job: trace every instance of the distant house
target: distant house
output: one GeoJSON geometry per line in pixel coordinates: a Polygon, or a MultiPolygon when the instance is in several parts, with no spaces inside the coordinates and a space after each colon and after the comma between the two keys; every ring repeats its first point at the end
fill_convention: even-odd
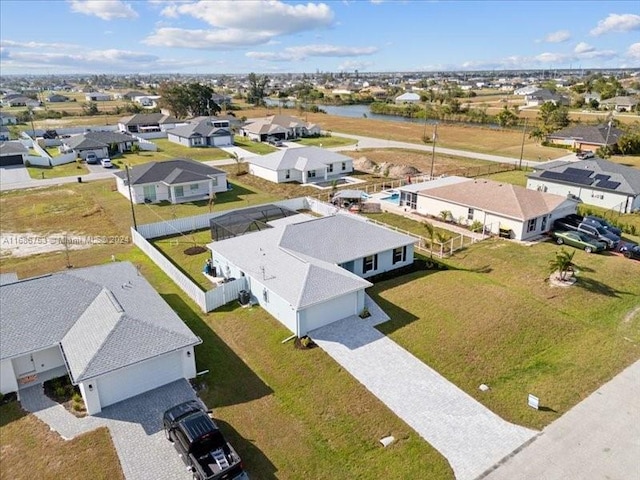
{"type": "Polygon", "coordinates": [[[600,101],[600,107],[609,110],[614,110],[620,112],[628,112],[635,111],[637,106],[639,102],[637,98],[629,96],[618,96],[616,97],[600,101]]]}
{"type": "Polygon", "coordinates": [[[5,126],[0,126],[0,142],[4,142],[9,140],[10,138],[10,130],[5,126]]]}
{"type": "Polygon", "coordinates": [[[260,141],[266,141],[268,137],[276,138],[281,140],[285,140],[316,135],[320,134],[320,127],[292,116],[282,115],[274,115],[272,116],[255,119],[249,119],[240,129],[240,134],[253,140],[260,141]]]}
{"type": "Polygon", "coordinates": [[[395,103],[398,104],[415,104],[420,102],[420,95],[412,92],[407,92],[403,94],[402,94],[395,98],[395,103]]]}
{"type": "Polygon", "coordinates": [[[48,102],[55,103],[68,102],[70,98],[64,95],[56,94],[52,94],[48,96],[47,95],[46,100],[48,102]]]}
{"type": "Polygon", "coordinates": [[[112,100],[112,98],[109,94],[101,92],[89,92],[85,94],[85,100],[88,101],[98,102],[99,101],[108,101],[112,100]]]}
{"type": "Polygon", "coordinates": [[[62,144],[60,148],[63,151],[74,151],[78,157],[85,159],[87,154],[91,152],[95,153],[99,159],[106,158],[115,153],[123,153],[131,150],[132,146],[139,141],[130,135],[107,131],[103,132],[88,132],[61,139],[62,144]]]}
{"type": "Polygon", "coordinates": [[[441,212],[450,212],[452,219],[457,222],[470,225],[477,221],[484,226],[485,232],[498,234],[501,229],[510,230],[513,239],[526,240],[540,235],[550,230],[553,220],[575,212],[578,202],[567,197],[524,188],[519,186],[483,179],[472,179],[452,176],[418,184],[408,185],[400,188],[401,196],[401,206],[405,206],[423,215],[441,216],[441,212]]]}
{"type": "Polygon", "coordinates": [[[556,94],[546,89],[539,89],[531,93],[525,95],[525,106],[540,106],[546,103],[552,103],[556,105],[569,105],[569,99],[561,95],[556,94]]]}
{"type": "Polygon", "coordinates": [[[594,151],[601,147],[615,145],[624,133],[621,129],[607,124],[596,125],[598,126],[586,125],[577,125],[560,130],[547,135],[546,139],[549,143],[564,145],[571,148],[584,151],[594,151]]]}
{"type": "Polygon", "coordinates": [[[13,115],[6,113],[0,112],[0,125],[4,126],[5,125],[16,125],[17,123],[17,117],[13,115]]]}
{"type": "MultiPolygon", "coordinates": [[[[209,244],[214,267],[228,277],[246,277],[251,297],[263,308],[297,336],[302,336],[315,329],[345,318],[354,317],[354,321],[362,321],[357,317],[365,308],[365,289],[372,285],[366,278],[412,264],[415,239],[361,219],[345,215],[340,215],[318,218],[298,214],[269,222],[260,230],[209,244]]],[[[243,210],[228,213],[229,219],[219,219],[234,224],[233,215],[243,216],[243,210]]]]}
{"type": "Polygon", "coordinates": [[[11,98],[3,98],[2,103],[7,106],[12,107],[32,107],[34,108],[40,106],[40,102],[31,98],[24,96],[15,96],[11,98]]]}
{"type": "Polygon", "coordinates": [[[155,108],[158,104],[158,100],[162,97],[159,95],[140,95],[142,96],[137,96],[133,98],[133,102],[138,104],[146,108],[155,108]]]}
{"type": "MultiPolygon", "coordinates": [[[[158,162],[151,162],[133,167],[129,172],[129,176],[133,203],[156,203],[162,201],[168,201],[174,204],[209,199],[212,194],[227,191],[226,172],[189,159],[175,159],[158,162]]],[[[116,177],[117,190],[129,199],[129,186],[126,172],[121,171],[113,173],[116,177]]]]}
{"type": "Polygon", "coordinates": [[[220,94],[216,93],[212,93],[211,100],[224,109],[232,104],[232,97],[229,95],[220,94]]]}
{"type": "Polygon", "coordinates": [[[24,156],[28,154],[28,149],[19,142],[6,141],[0,143],[0,167],[15,165],[24,165],[24,156]]]}
{"type": "Polygon", "coordinates": [[[640,210],[640,170],[598,158],[592,158],[576,162],[554,162],[536,167],[533,172],[528,175],[527,188],[580,199],[584,203],[623,213],[635,212],[640,210]]]}
{"type": "Polygon", "coordinates": [[[118,119],[118,125],[120,132],[137,133],[163,132],[175,128],[179,121],[175,118],[173,116],[161,113],[153,113],[149,114],[136,114],[118,119]]]}
{"type": "Polygon", "coordinates": [[[137,91],[128,91],[130,92],[123,93],[119,93],[115,94],[116,99],[120,99],[132,101],[136,97],[141,97],[147,95],[145,92],[137,91]]]}
{"type": "Polygon", "coordinates": [[[523,96],[529,95],[533,93],[538,90],[539,90],[539,87],[534,85],[528,85],[515,89],[514,91],[514,95],[523,96]]]}
{"type": "Polygon", "coordinates": [[[17,281],[13,279],[0,286],[0,308],[2,315],[0,330],[2,345],[0,352],[0,392],[5,395],[58,377],[68,377],[79,389],[89,415],[97,414],[105,407],[183,378],[193,378],[196,374],[194,346],[202,343],[130,262],[117,262],[94,267],[66,270],[62,272],[17,281]]]}
{"type": "Polygon", "coordinates": [[[218,119],[215,117],[205,117],[200,119],[167,131],[167,137],[169,141],[183,145],[187,147],[216,147],[233,145],[233,135],[231,131],[230,122],[227,120],[218,119]]]}
{"type": "Polygon", "coordinates": [[[353,172],[353,160],[348,156],[317,147],[303,147],[279,150],[270,154],[248,158],[249,173],[276,183],[296,182],[305,183],[317,181],[325,181],[343,176],[353,172]]]}

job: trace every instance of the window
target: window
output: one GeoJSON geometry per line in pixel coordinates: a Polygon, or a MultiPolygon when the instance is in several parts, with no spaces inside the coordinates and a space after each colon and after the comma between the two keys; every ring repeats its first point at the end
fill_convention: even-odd
{"type": "Polygon", "coordinates": [[[392,262],[394,265],[398,263],[403,262],[406,260],[406,246],[402,246],[404,247],[399,247],[394,249],[393,252],[393,260],[392,262]]]}
{"type": "Polygon", "coordinates": [[[286,170],[285,173],[285,179],[290,179],[290,170],[286,170]]]}
{"type": "Polygon", "coordinates": [[[548,215],[547,217],[546,215],[542,217],[541,228],[541,229],[543,232],[547,230],[547,225],[548,215]]]}
{"type": "Polygon", "coordinates": [[[527,232],[531,232],[536,230],[537,226],[537,218],[533,218],[535,219],[530,219],[527,224],[527,232]]]}
{"type": "Polygon", "coordinates": [[[472,221],[474,218],[474,210],[473,208],[469,208],[468,210],[467,219],[472,221]]]}
{"type": "Polygon", "coordinates": [[[373,270],[377,270],[378,266],[377,255],[378,254],[370,256],[364,258],[363,261],[363,273],[366,273],[373,270]]]}
{"type": "Polygon", "coordinates": [[[333,164],[329,164],[328,167],[328,171],[329,173],[333,172],[333,164]]]}
{"type": "Polygon", "coordinates": [[[189,187],[191,192],[198,191],[199,189],[199,185],[197,184],[191,184],[189,187]]]}
{"type": "Polygon", "coordinates": [[[218,184],[218,177],[214,176],[215,177],[211,177],[212,183],[213,186],[217,186],[218,184]]]}
{"type": "Polygon", "coordinates": [[[311,170],[307,172],[308,179],[309,178],[315,178],[316,176],[316,172],[315,170],[311,170]]]}
{"type": "Polygon", "coordinates": [[[343,171],[346,170],[346,162],[342,162],[341,164],[341,168],[343,171]]]}
{"type": "Polygon", "coordinates": [[[179,186],[175,187],[175,196],[178,197],[183,197],[184,195],[184,187],[182,186],[179,186]]]}

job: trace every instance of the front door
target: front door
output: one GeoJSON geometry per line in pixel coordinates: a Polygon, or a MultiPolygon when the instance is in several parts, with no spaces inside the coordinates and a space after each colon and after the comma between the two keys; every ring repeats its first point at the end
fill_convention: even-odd
{"type": "Polygon", "coordinates": [[[145,201],[148,200],[152,202],[156,202],[156,189],[155,185],[145,185],[143,188],[144,197],[145,201]]]}
{"type": "Polygon", "coordinates": [[[13,365],[16,377],[20,377],[35,372],[35,366],[32,355],[27,355],[25,356],[19,357],[13,360],[13,365]]]}

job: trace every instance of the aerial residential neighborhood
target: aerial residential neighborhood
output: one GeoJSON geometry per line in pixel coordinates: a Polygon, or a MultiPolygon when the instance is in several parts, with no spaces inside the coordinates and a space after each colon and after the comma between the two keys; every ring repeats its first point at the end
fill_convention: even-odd
{"type": "Polygon", "coordinates": [[[640,471],[640,18],[630,2],[555,2],[552,7],[542,2],[411,2],[183,1],[76,0],[44,2],[0,2],[0,478],[156,479],[239,480],[258,479],[411,478],[440,480],[635,479],[640,471]]]}

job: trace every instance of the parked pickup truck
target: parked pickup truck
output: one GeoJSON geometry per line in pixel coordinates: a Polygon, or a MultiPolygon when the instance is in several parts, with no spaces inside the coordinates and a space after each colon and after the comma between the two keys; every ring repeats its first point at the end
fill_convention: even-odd
{"type": "Polygon", "coordinates": [[[595,239],[603,242],[607,244],[607,248],[612,249],[617,245],[620,240],[619,236],[601,226],[588,223],[583,221],[583,217],[576,215],[568,215],[568,216],[555,220],[553,224],[553,230],[568,231],[577,231],[588,235],[595,239]]]}
{"type": "Polygon", "coordinates": [[[175,406],[165,412],[163,416],[163,423],[166,438],[173,443],[180,456],[192,473],[195,480],[248,480],[248,475],[244,472],[241,459],[233,448],[225,439],[213,419],[210,411],[206,411],[198,401],[192,400],[175,406]]]}

